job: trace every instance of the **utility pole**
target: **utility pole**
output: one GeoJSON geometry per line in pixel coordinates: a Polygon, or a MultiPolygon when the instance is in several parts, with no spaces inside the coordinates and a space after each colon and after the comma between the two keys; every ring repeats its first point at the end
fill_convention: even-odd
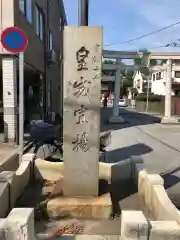
{"type": "Polygon", "coordinates": [[[89,10],[89,0],[77,0],[79,1],[78,4],[78,25],[81,26],[88,26],[88,22],[89,10]]]}

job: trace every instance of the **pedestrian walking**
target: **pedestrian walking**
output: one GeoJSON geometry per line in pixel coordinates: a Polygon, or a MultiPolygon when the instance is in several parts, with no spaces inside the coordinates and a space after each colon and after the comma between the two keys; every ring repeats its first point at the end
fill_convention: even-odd
{"type": "Polygon", "coordinates": [[[104,98],[104,108],[107,107],[107,103],[108,99],[106,95],[104,98]]]}

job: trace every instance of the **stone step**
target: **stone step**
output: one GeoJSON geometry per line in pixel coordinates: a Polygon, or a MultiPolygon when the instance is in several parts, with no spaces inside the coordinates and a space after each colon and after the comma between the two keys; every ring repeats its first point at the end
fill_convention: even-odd
{"type": "Polygon", "coordinates": [[[92,219],[107,219],[111,216],[112,212],[112,203],[111,198],[109,193],[107,193],[100,196],[91,197],[87,196],[83,197],[77,197],[65,196],[55,197],[49,200],[47,203],[46,211],[49,217],[53,219],[58,218],[76,218],[87,219],[85,218],[92,219]]]}
{"type": "Polygon", "coordinates": [[[77,234],[86,235],[105,235],[120,236],[121,226],[121,221],[119,217],[118,219],[110,220],[83,220],[71,219],[56,221],[41,221],[37,223],[35,227],[36,229],[37,236],[52,236],[53,234],[61,229],[70,227],[69,228],[70,233],[72,228],[73,223],[76,227],[76,230],[80,228],[79,233],[77,231],[77,234]]]}

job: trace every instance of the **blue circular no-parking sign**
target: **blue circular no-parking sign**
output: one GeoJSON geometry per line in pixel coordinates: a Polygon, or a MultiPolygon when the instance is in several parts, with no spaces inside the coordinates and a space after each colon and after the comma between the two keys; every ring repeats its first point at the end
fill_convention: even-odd
{"type": "Polygon", "coordinates": [[[28,40],[26,34],[20,29],[16,27],[9,27],[2,32],[1,37],[1,42],[3,47],[8,51],[12,53],[17,53],[24,52],[28,44],[28,40]]]}

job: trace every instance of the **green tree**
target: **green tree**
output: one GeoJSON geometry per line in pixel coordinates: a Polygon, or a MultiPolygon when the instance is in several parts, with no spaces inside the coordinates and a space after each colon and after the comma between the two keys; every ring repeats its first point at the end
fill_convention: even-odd
{"type": "Polygon", "coordinates": [[[120,93],[121,91],[121,97],[126,96],[127,96],[128,92],[128,89],[132,87],[133,87],[133,76],[134,72],[132,71],[126,71],[128,70],[124,71],[121,75],[121,85],[120,89],[121,87],[120,93]]]}
{"type": "Polygon", "coordinates": [[[157,64],[157,60],[155,59],[151,59],[150,62],[151,67],[152,66],[156,66],[157,64]]]}
{"type": "Polygon", "coordinates": [[[122,74],[122,87],[127,88],[134,86],[133,85],[133,76],[134,72],[132,71],[124,71],[122,74]]]}
{"type": "MultiPolygon", "coordinates": [[[[109,70],[102,70],[102,74],[106,76],[112,76],[113,75],[113,71],[109,70]]],[[[115,64],[115,61],[108,59],[107,59],[103,61],[103,64],[115,64]]]]}
{"type": "Polygon", "coordinates": [[[135,99],[135,95],[136,97],[138,95],[138,91],[137,88],[133,88],[133,87],[130,89],[132,94],[132,99],[135,99]]]}
{"type": "Polygon", "coordinates": [[[165,59],[163,60],[161,60],[161,65],[168,63],[167,62],[167,60],[165,59]]]}
{"type": "MultiPolygon", "coordinates": [[[[103,70],[102,68],[102,74],[106,76],[112,76],[113,74],[114,73],[110,70],[103,70]]],[[[115,61],[107,59],[103,61],[103,64],[115,64],[115,61]]]]}
{"type": "Polygon", "coordinates": [[[105,60],[104,59],[103,64],[115,64],[115,61],[111,60],[105,60]]]}
{"type": "Polygon", "coordinates": [[[136,65],[138,66],[142,64],[142,59],[140,58],[135,58],[133,59],[134,65],[136,65]]]}

